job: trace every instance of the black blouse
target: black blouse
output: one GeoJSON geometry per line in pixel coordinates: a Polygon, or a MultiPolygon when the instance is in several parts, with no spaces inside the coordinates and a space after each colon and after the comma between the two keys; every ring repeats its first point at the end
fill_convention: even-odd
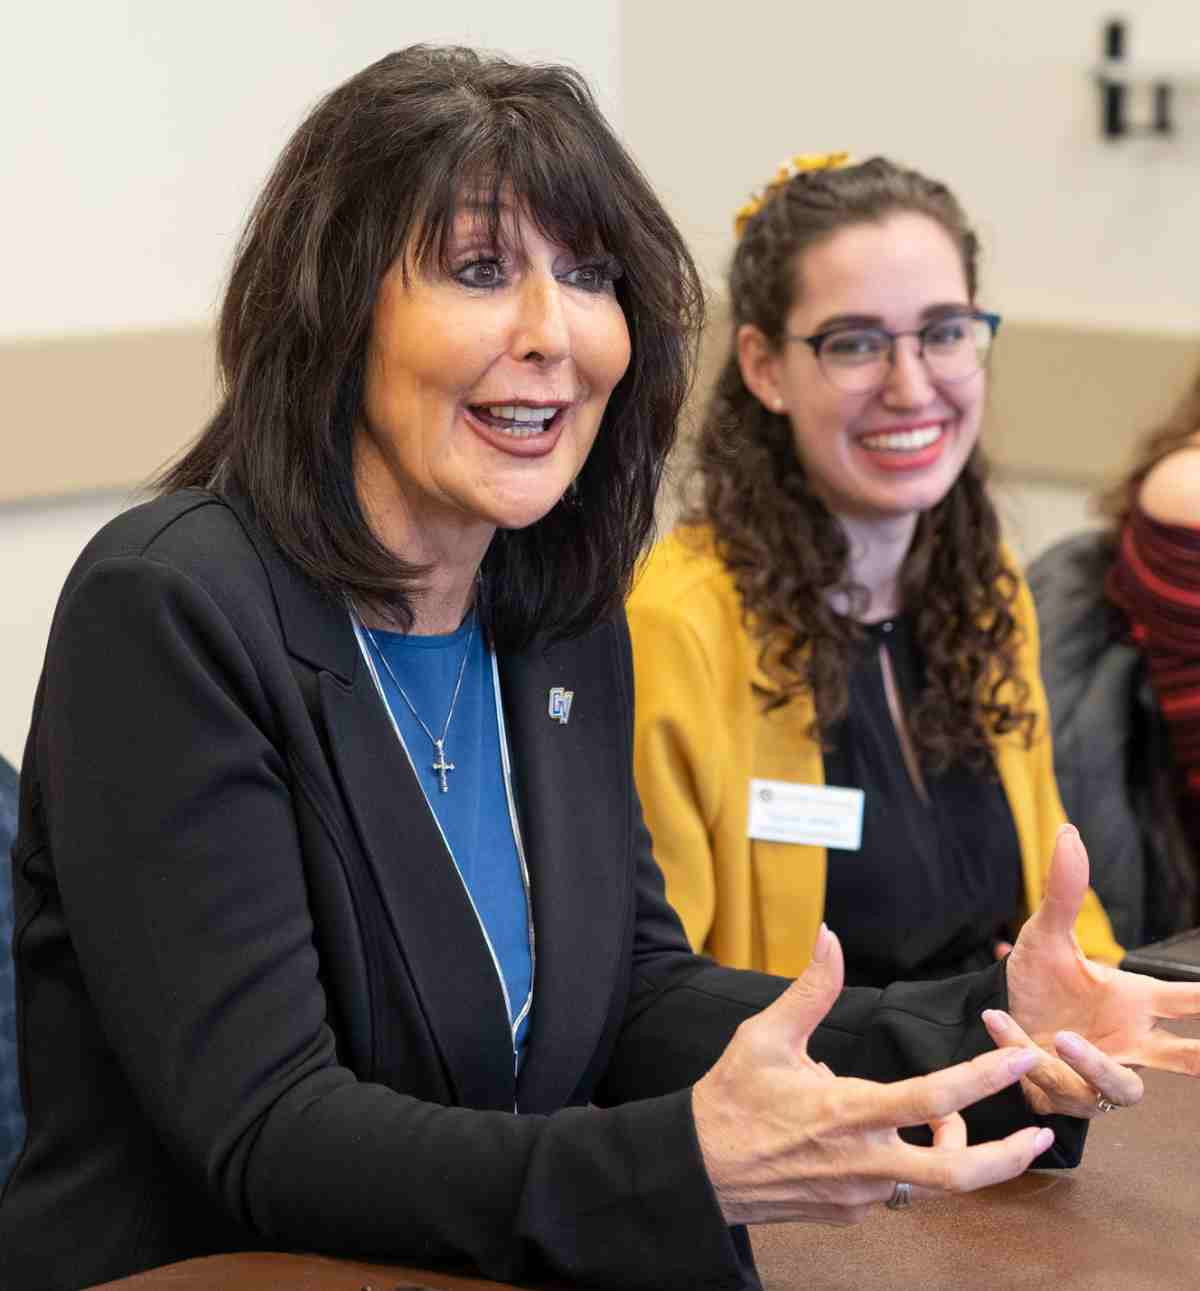
{"type": "Polygon", "coordinates": [[[865,626],[867,637],[851,670],[848,713],[832,732],[823,760],[827,785],[863,789],[865,798],[860,850],[829,849],[825,917],[843,943],[849,985],[885,986],[892,981],[950,976],[990,964],[996,941],[1009,938],[1023,892],[1019,840],[1002,784],[994,773],[977,773],[957,764],[938,776],[921,768],[928,801],[923,799],[907,769],[900,739],[888,705],[880,650],[887,650],[903,711],[910,711],[923,686],[923,661],[907,615],[865,626]]]}

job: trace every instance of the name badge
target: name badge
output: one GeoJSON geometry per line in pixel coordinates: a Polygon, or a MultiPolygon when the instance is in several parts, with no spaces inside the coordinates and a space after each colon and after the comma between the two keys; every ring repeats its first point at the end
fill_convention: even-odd
{"type": "Polygon", "coordinates": [[[856,851],[861,845],[864,793],[861,789],[806,784],[756,778],[750,780],[749,793],[748,836],[758,840],[823,846],[856,851]]]}

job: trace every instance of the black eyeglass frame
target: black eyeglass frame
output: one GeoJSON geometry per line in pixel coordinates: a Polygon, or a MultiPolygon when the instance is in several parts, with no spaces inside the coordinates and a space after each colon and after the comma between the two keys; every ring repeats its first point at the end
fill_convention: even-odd
{"type": "MultiPolygon", "coordinates": [[[[835,327],[807,336],[786,333],[784,341],[804,343],[811,348],[823,374],[833,385],[838,384],[829,377],[821,360],[821,350],[826,341],[831,337],[849,332],[873,332],[888,338],[889,345],[887,354],[889,369],[894,365],[895,342],[906,335],[918,337],[918,355],[923,361],[927,332],[956,318],[968,318],[986,323],[994,340],[1003,318],[999,314],[971,309],[959,312],[948,313],[931,320],[919,329],[897,332],[873,325],[835,327]]],[[[956,378],[937,378],[951,384],[968,379],[984,369],[984,363],[973,371],[956,378]]]]}

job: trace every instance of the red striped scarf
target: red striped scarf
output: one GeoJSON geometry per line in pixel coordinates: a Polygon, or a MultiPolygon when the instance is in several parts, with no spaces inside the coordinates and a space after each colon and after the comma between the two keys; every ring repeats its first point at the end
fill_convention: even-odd
{"type": "Polygon", "coordinates": [[[1128,615],[1132,636],[1146,656],[1152,686],[1167,724],[1173,758],[1194,808],[1200,798],[1200,522],[1195,526],[1161,523],[1135,508],[1122,531],[1118,555],[1106,578],[1106,594],[1128,615]]]}

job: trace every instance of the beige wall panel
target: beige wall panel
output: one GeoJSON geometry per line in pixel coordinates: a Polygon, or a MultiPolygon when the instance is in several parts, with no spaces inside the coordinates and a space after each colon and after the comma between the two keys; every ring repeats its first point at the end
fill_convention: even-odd
{"type": "MultiPolygon", "coordinates": [[[[107,489],[127,489],[141,483],[196,435],[215,405],[211,333],[205,326],[0,345],[0,386],[5,392],[10,427],[0,502],[107,489]]],[[[1093,486],[1121,471],[1136,439],[1177,401],[1200,360],[1200,337],[1007,321],[1003,327],[993,360],[987,443],[992,461],[1003,473],[1093,486]]],[[[729,344],[729,319],[724,300],[713,301],[702,351],[700,375],[685,423],[685,433],[693,429],[729,344]]]]}
{"type": "Polygon", "coordinates": [[[4,470],[0,475],[0,502],[104,489],[123,489],[142,482],[197,434],[216,403],[212,336],[208,326],[0,343],[0,388],[5,391],[6,420],[13,433],[5,436],[4,470]]]}
{"type": "Polygon", "coordinates": [[[1088,484],[1106,483],[1127,468],[1135,442],[1173,408],[1200,364],[1200,337],[1004,322],[993,357],[987,445],[993,463],[1007,474],[1088,484]]]}

